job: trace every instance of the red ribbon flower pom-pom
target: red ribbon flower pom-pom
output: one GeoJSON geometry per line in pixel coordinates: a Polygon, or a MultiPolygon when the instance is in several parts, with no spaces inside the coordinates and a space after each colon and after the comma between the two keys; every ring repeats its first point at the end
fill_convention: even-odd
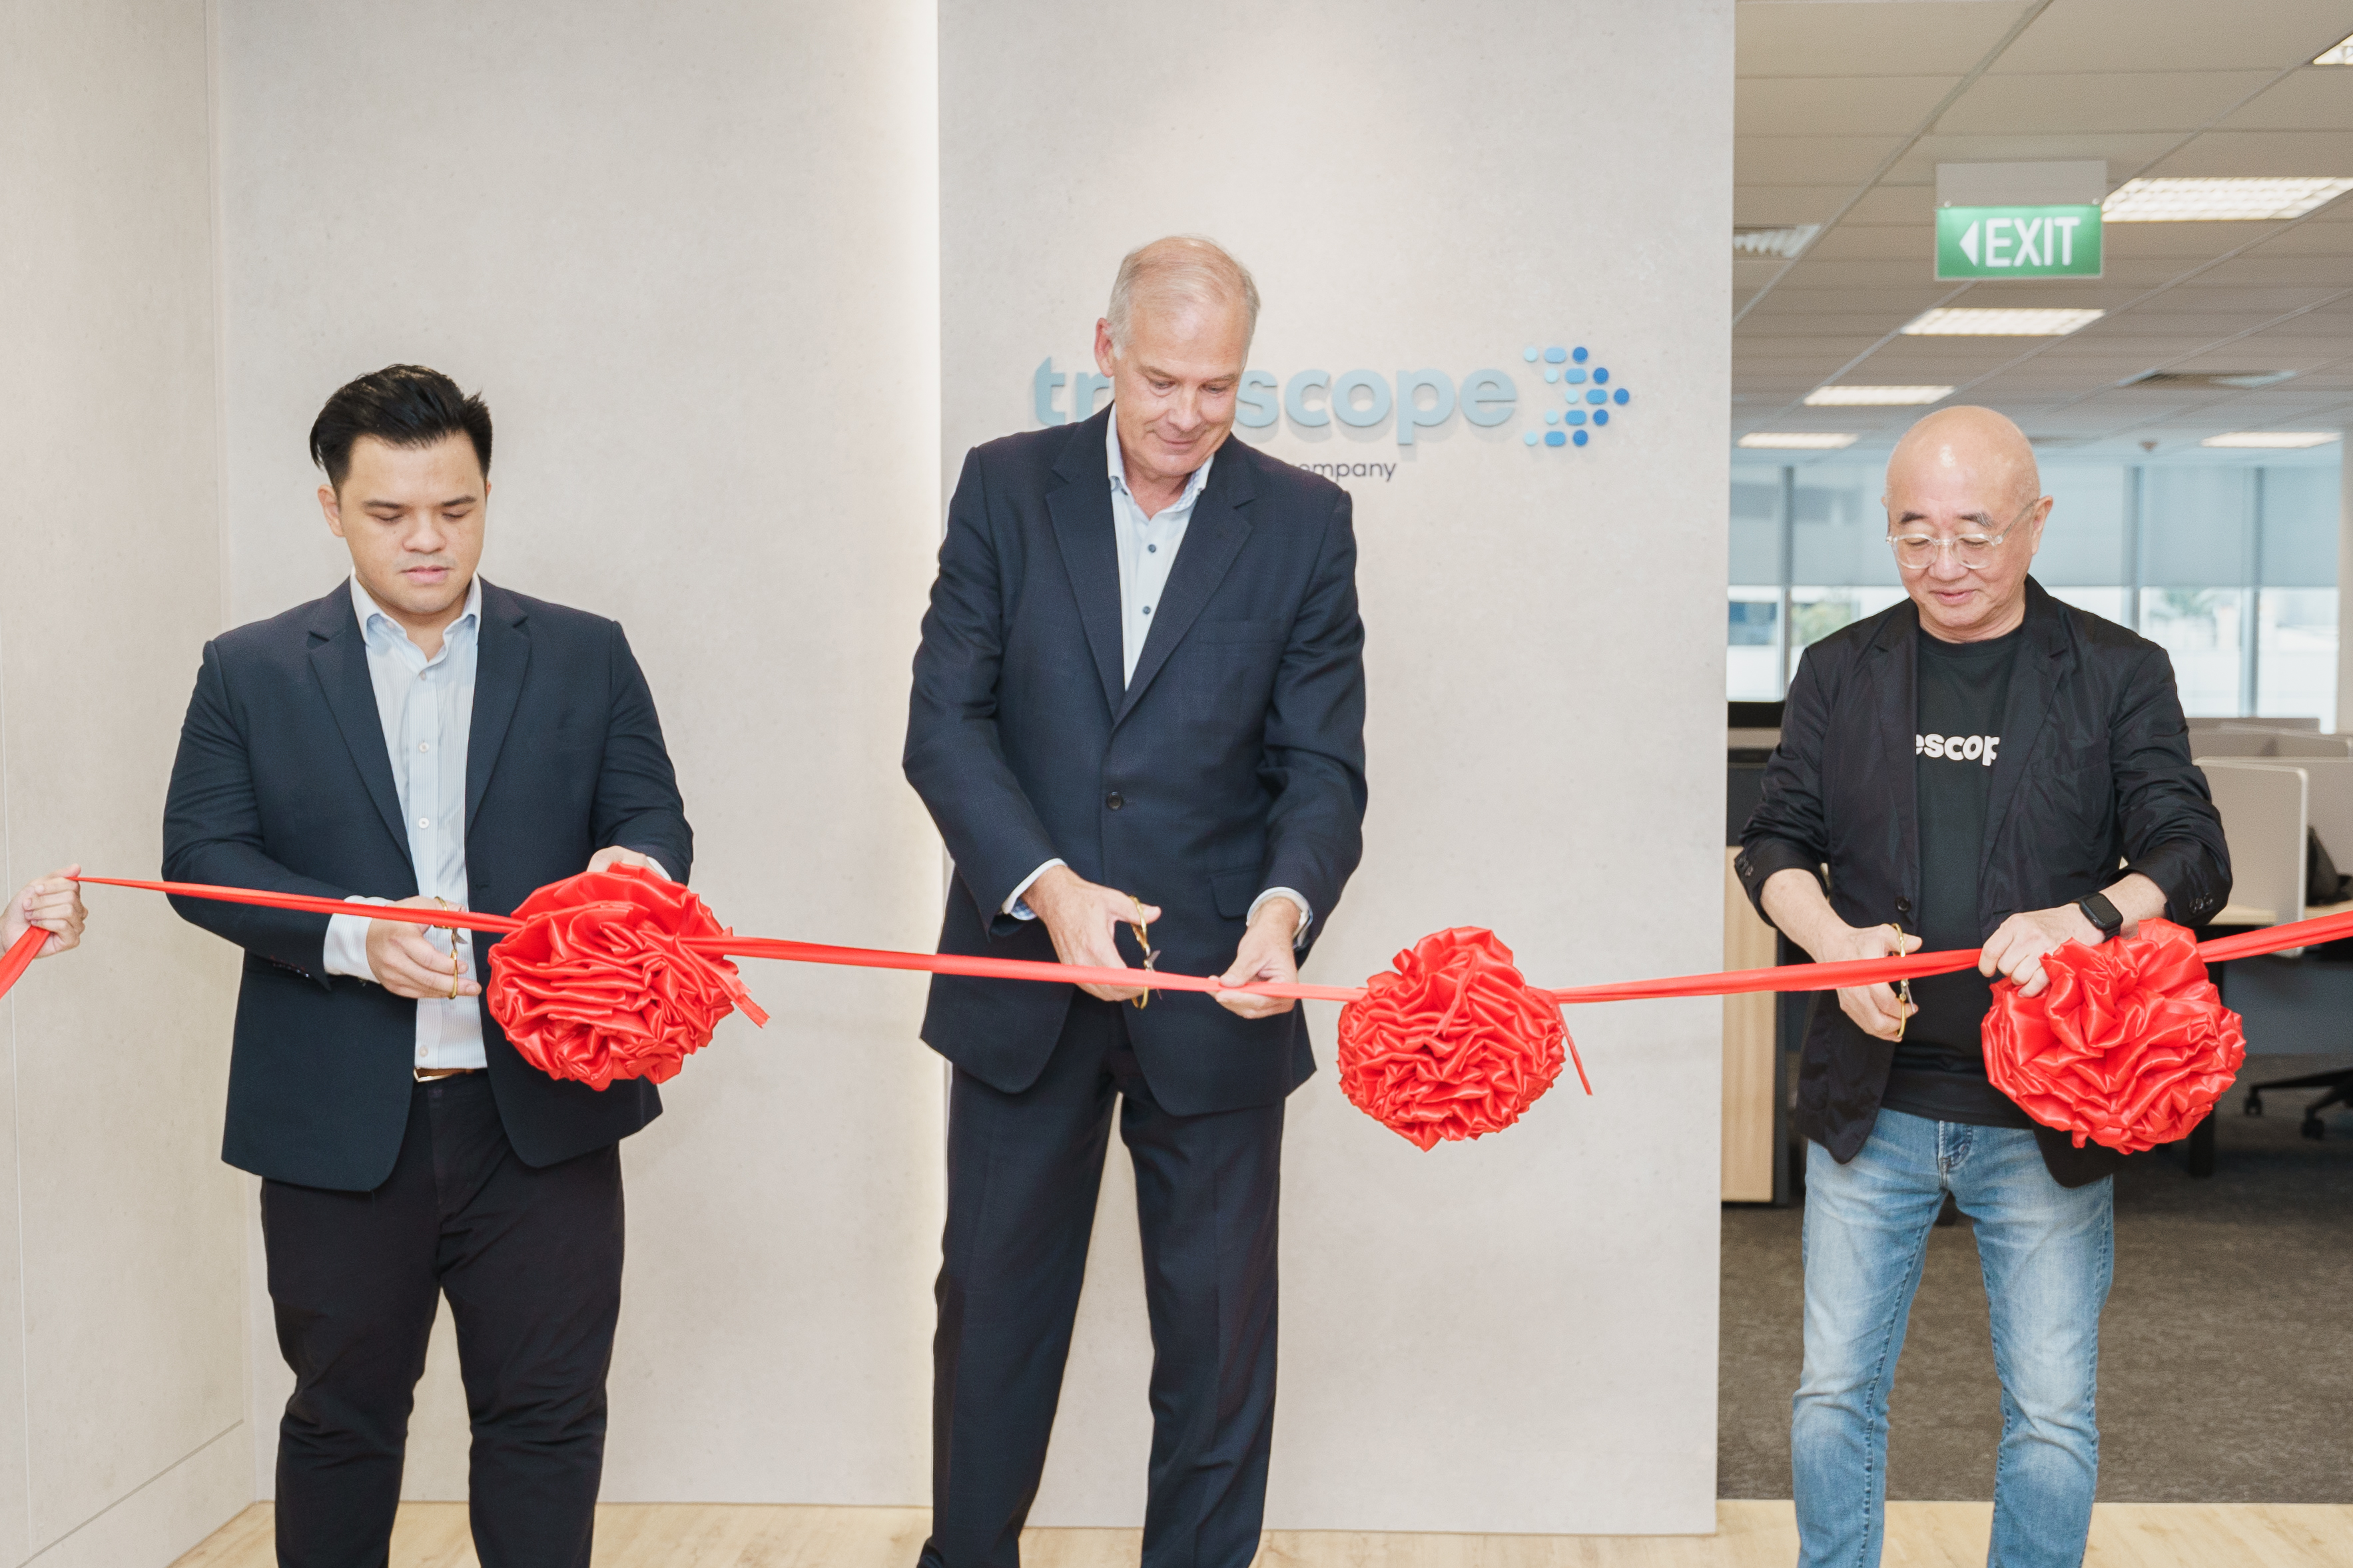
{"type": "Polygon", "coordinates": [[[602,1090],[617,1079],[642,1078],[659,1084],[678,1074],[685,1056],[707,1045],[717,1024],[736,1006],[762,1026],[767,1018],[744,991],[733,963],[688,949],[681,939],[728,936],[696,894],[635,867],[578,875],[537,889],[513,912],[523,925],[491,948],[488,1007],[520,1053],[543,1072],[602,1090]]]}
{"type": "Polygon", "coordinates": [[[1567,1036],[1556,1002],[1527,985],[1507,948],[1490,931],[1458,927],[1428,936],[1396,958],[1394,970],[1370,978],[1365,996],[1344,1006],[1339,1026],[1338,1059],[1342,1091],[1358,1108],[1426,1151],[1440,1141],[1471,1139],[1508,1127],[1552,1086],[1562,1068],[1567,1036]]]}
{"type": "Polygon", "coordinates": [[[2246,1054],[2241,1019],[2222,1006],[2189,931],[2166,921],[2142,921],[2136,934],[2087,948],[2071,942],[2042,957],[2049,985],[2041,995],[2028,999],[2013,984],[1999,984],[1981,1032],[1989,1079],[2038,1121],[2073,1133],[2076,1147],[2090,1140],[2128,1154],[2188,1136],[2232,1082],[2246,1054]]]}

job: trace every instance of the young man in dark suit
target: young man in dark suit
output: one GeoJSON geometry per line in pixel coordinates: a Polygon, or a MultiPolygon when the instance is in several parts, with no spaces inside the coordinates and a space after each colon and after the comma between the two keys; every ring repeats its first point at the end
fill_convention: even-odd
{"type": "MultiPolygon", "coordinates": [[[[914,674],[904,767],[955,859],[940,949],[1124,968],[1121,940],[1146,921],[1162,964],[1228,981],[1287,980],[1359,859],[1365,804],[1363,671],[1349,497],[1336,487],[1228,439],[1259,300],[1248,273],[1215,245],[1171,238],[1124,259],[1095,347],[1115,400],[1103,415],[989,443],[970,454],[954,500],[914,674]]],[[[1303,1017],[1287,1000],[1144,993],[936,977],[923,1037],[953,1062],[947,1216],[935,1345],[934,1527],[921,1561],[933,1568],[1010,1568],[1040,1475],[1077,1305],[1114,1101],[1134,1163],[1155,1357],[1151,1389],[1155,1422],[1143,1560],[1147,1568],[1245,1568],[1257,1551],[1274,1408],[1278,1175],[1285,1098],[1314,1068],[1303,1017]]]]}
{"type": "MultiPolygon", "coordinates": [[[[245,948],[223,1158],[259,1176],[269,1285],[281,1351],[298,1380],[281,1423],[277,1479],[278,1561],[290,1568],[343,1568],[384,1562],[398,1496],[407,1422],[439,1296],[450,1300],[472,1429],[472,1533],[483,1568],[587,1568],[606,1429],[605,1384],[619,1303],[624,1202],[617,1142],[660,1113],[656,1089],[633,1079],[601,1091],[549,1078],[522,1059],[481,1003],[483,961],[493,940],[385,921],[178,900],[182,916],[245,948]]],[[[166,801],[164,876],[182,880],[506,914],[542,884],[619,863],[685,879],[692,843],[649,688],[617,623],[491,586],[476,575],[486,524],[492,426],[487,408],[437,372],[394,365],[336,391],[311,431],[327,526],[350,547],[353,574],[321,598],[206,645],[166,801]]]]}

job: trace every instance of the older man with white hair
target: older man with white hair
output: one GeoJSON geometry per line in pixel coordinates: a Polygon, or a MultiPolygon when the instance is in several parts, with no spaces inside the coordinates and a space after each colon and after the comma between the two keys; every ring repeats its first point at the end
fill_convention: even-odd
{"type": "MultiPolygon", "coordinates": [[[[1215,244],[1181,237],[1143,246],[1123,260],[1095,344],[1114,403],[1102,414],[976,447],[956,487],[915,668],[904,767],[954,856],[941,952],[1221,974],[1229,984],[1291,978],[1359,859],[1365,804],[1363,671],[1350,500],[1341,489],[1229,438],[1260,300],[1249,272],[1215,244]]],[[[1012,1568],[1042,1468],[1079,1298],[1113,1108],[1133,1161],[1155,1357],[1150,1393],[1155,1426],[1142,1562],[1149,1568],[1247,1568],[1258,1549],[1274,1407],[1279,1169],[1285,1096],[1314,1070],[1304,1019],[1288,1000],[935,977],[923,1037],[952,1061],[944,1258],[936,1288],[933,1531],[921,1558],[927,1568],[1012,1568]]]]}
{"type": "Polygon", "coordinates": [[[2112,1276],[2112,1152],[2038,1125],[1988,1081],[1979,1038],[1997,974],[2039,994],[2043,955],[2070,942],[2093,946],[2159,914],[2195,926],[2222,907],[2231,881],[2226,847],[2202,774],[2192,765],[2173,675],[2163,648],[2052,597],[2027,574],[2052,509],[2023,433],[1991,409],[1956,406],[1924,417],[1898,444],[1886,472],[1887,537],[1908,598],[1809,647],[1794,679],[1762,802],[1744,830],[1738,873],[1764,915],[1820,962],[1983,946],[1976,972],[1839,992],[1837,1009],[1817,1005],[1802,1054],[1796,1122],[1809,1141],[1804,1225],[1805,1358],[1791,1433],[1801,1564],[1867,1568],[1880,1561],[1889,1392],[1930,1229],[1947,1194],[1974,1222],[2004,1408],[1989,1561],[2005,1568],[2052,1568],[2082,1561],[2096,1482],[2095,1378],[2098,1323],[2112,1276]]]}

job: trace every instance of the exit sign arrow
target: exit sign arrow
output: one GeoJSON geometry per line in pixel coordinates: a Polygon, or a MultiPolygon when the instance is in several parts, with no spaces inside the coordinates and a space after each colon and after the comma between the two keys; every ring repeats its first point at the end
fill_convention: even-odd
{"type": "Polygon", "coordinates": [[[2035,278],[2097,278],[2103,275],[2101,210],[2097,205],[2056,205],[2052,206],[1979,207],[1947,206],[1937,209],[1936,277],[1939,280],[2035,278]]]}

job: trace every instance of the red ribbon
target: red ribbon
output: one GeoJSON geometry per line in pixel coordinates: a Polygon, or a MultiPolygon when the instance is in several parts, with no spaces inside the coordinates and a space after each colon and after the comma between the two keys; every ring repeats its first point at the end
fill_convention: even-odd
{"type": "MultiPolygon", "coordinates": [[[[1508,1124],[1549,1086],[1561,1066],[1543,1015],[1564,1005],[1658,998],[1831,990],[1957,972],[1977,966],[1979,951],[1957,951],[1546,990],[1528,986],[1492,933],[1467,927],[1429,937],[1362,989],[1264,981],[1230,988],[1214,977],[1031,961],[879,950],[735,936],[712,921],[698,900],[676,904],[674,927],[654,904],[587,894],[576,877],[533,896],[575,888],[531,917],[547,920],[548,967],[533,972],[535,1015],[563,1027],[595,1027],[593,1005],[566,1011],[554,1001],[556,979],[585,980],[600,959],[592,928],[605,919],[636,921],[643,990],[624,985],[611,994],[629,1003],[626,1041],[542,1047],[543,1068],[563,1078],[610,1065],[612,1077],[669,1075],[733,1006],[761,1019],[725,963],[693,969],[696,961],[743,957],[996,978],[1360,1003],[1379,999],[1353,1024],[1343,1009],[1344,1088],[1355,1063],[1359,1105],[1390,1107],[1399,1131],[1428,1148],[1443,1137],[1473,1137],[1508,1124]],[[1506,1050],[1484,1031],[1490,1021],[1514,1019],[1525,1030],[1506,1050]],[[1460,1111],[1433,1113],[1442,1086],[1458,1093],[1460,1111]],[[657,948],[677,955],[666,968],[649,956],[657,948]]],[[[2091,950],[2065,946],[2042,960],[2053,987],[2031,1000],[2003,985],[1986,1024],[1988,1066],[1998,1087],[2020,1084],[2029,1114],[2096,1142],[2141,1148],[2181,1135],[2228,1083],[2244,1051],[2237,1020],[2190,967],[2353,937],[2353,910],[2210,941],[2181,953],[2188,933],[2155,935],[2091,950]]],[[[326,914],[358,912],[347,900],[207,885],[82,876],[79,881],[326,914]]],[[[515,934],[526,919],[410,906],[366,905],[367,918],[515,934]]],[[[0,995],[5,995],[39,945],[30,932],[0,963],[0,995]]],[[[498,994],[508,942],[491,948],[491,993],[498,994]]],[[[1560,1046],[1575,1052],[1555,1011],[1560,1046]]]]}

